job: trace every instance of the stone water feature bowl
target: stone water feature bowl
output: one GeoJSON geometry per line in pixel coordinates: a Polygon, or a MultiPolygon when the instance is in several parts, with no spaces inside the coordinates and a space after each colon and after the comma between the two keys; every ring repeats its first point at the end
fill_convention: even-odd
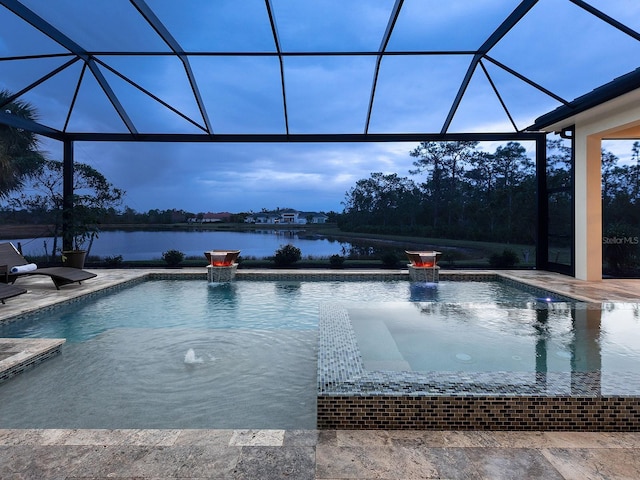
{"type": "Polygon", "coordinates": [[[240,250],[212,250],[204,252],[205,256],[210,265],[218,267],[232,266],[235,262],[240,254],[240,250]]]}
{"type": "Polygon", "coordinates": [[[413,267],[424,268],[432,268],[436,267],[437,263],[437,255],[442,253],[437,251],[405,251],[410,262],[413,267]]]}

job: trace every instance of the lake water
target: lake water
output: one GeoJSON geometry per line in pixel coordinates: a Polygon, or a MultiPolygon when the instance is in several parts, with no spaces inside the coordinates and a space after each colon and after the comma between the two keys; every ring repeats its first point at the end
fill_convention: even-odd
{"type": "MultiPolygon", "coordinates": [[[[272,256],[282,245],[291,244],[301,249],[303,259],[309,256],[318,257],[328,257],[334,254],[344,255],[351,247],[349,243],[329,240],[325,238],[309,238],[305,231],[281,230],[258,230],[250,232],[190,231],[109,231],[101,232],[91,248],[90,255],[102,257],[120,255],[126,260],[143,260],[160,259],[163,252],[172,249],[179,250],[187,256],[203,256],[204,251],[215,249],[226,249],[241,250],[241,256],[260,258],[272,256]]],[[[24,255],[45,255],[44,241],[50,251],[53,242],[53,238],[40,238],[38,239],[21,239],[9,240],[16,245],[20,241],[24,255]]]]}

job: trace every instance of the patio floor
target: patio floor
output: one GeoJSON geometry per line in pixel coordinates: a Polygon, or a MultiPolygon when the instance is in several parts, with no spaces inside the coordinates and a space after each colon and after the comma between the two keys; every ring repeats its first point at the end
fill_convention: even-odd
{"type": "MultiPolygon", "coordinates": [[[[424,431],[208,430],[0,430],[0,479],[90,479],[117,478],[122,479],[203,478],[226,479],[418,479],[423,478],[468,479],[538,478],[551,479],[640,479],[640,433],[424,431]]],[[[98,277],[79,285],[69,285],[58,291],[47,277],[29,277],[17,281],[29,291],[0,305],[0,321],[36,309],[91,293],[152,272],[166,274],[167,270],[98,270],[98,277]]],[[[560,275],[533,271],[502,272],[527,283],[590,301],[640,301],[640,280],[607,280],[600,282],[584,282],[560,275]]],[[[187,274],[200,273],[203,269],[184,269],[179,272],[187,274]]]]}

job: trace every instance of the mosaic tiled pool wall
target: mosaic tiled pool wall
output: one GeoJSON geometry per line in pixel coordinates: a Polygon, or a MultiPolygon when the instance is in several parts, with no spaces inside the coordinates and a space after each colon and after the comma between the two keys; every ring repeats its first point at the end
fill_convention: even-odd
{"type": "MultiPolygon", "coordinates": [[[[309,270],[295,271],[297,270],[281,271],[276,269],[259,271],[238,269],[237,280],[296,281],[381,281],[410,280],[408,269],[383,271],[376,269],[370,271],[362,270],[330,270],[318,269],[317,271],[309,270]]],[[[494,272],[485,272],[481,271],[469,273],[465,272],[444,272],[440,271],[439,280],[460,281],[511,281],[494,272]]]]}
{"type": "Polygon", "coordinates": [[[258,271],[244,270],[238,269],[236,280],[265,281],[379,281],[408,280],[408,275],[407,271],[392,271],[385,273],[375,270],[369,272],[360,270],[358,271],[347,271],[349,270],[333,271],[322,270],[314,271],[286,271],[270,270],[258,271]]]}
{"type": "Polygon", "coordinates": [[[317,425],[319,429],[401,429],[466,430],[575,431],[639,431],[640,407],[637,398],[621,397],[563,397],[483,396],[415,396],[407,395],[349,396],[319,395],[317,407],[317,425]]]}
{"type": "Polygon", "coordinates": [[[325,304],[320,307],[318,365],[317,425],[319,429],[397,429],[508,430],[640,431],[640,375],[631,374],[617,379],[616,395],[601,395],[601,379],[599,373],[533,373],[493,372],[476,373],[440,372],[394,372],[368,371],[364,367],[357,341],[346,310],[339,305],[325,304]]]}

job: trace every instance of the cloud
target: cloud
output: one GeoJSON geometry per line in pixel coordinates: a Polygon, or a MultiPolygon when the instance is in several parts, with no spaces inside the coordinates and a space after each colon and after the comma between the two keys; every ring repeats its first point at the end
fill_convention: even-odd
{"type": "Polygon", "coordinates": [[[471,2],[467,0],[450,0],[439,2],[425,2],[421,0],[408,0],[404,3],[389,45],[389,50],[434,50],[438,51],[453,50],[475,50],[490,36],[492,31],[507,17],[515,7],[515,3],[501,0],[484,0],[480,2],[471,2]]]}
{"type": "Polygon", "coordinates": [[[374,2],[367,1],[363,2],[335,0],[315,0],[311,2],[302,2],[298,0],[274,0],[274,9],[283,49],[291,51],[300,50],[325,51],[334,49],[340,51],[369,51],[378,49],[389,18],[394,0],[378,0],[374,2]]]}
{"type": "Polygon", "coordinates": [[[76,143],[75,161],[90,163],[104,173],[111,182],[127,191],[125,204],[139,211],[176,208],[194,212],[205,211],[258,211],[263,208],[287,207],[317,211],[341,210],[341,204],[345,194],[359,179],[366,178],[373,172],[395,173],[406,176],[413,160],[408,153],[416,145],[406,143],[352,144],[196,144],[76,143]]]}
{"type": "MultiPolygon", "coordinates": [[[[101,143],[75,143],[75,160],[93,165],[113,183],[128,192],[124,203],[138,210],[179,208],[191,211],[243,211],[285,206],[307,210],[340,210],[344,194],[358,180],[377,172],[408,176],[414,159],[408,154],[418,143],[307,144],[101,143]]],[[[636,67],[640,43],[595,19],[567,0],[539,2],[522,23],[508,33],[490,54],[508,66],[571,99],[636,67]]],[[[291,133],[363,133],[376,64],[376,56],[334,56],[284,57],[289,126],[291,133]]],[[[194,55],[188,58],[215,133],[286,133],[279,60],[275,57],[249,56],[238,57],[194,55]]],[[[386,56],[381,63],[369,133],[440,132],[473,56],[469,55],[427,55],[419,57],[386,56]]],[[[378,51],[394,1],[272,0],[283,51],[378,51]]],[[[198,8],[180,8],[176,2],[148,2],[184,50],[195,52],[275,52],[275,46],[263,0],[219,1],[198,3],[198,8]]],[[[427,2],[422,0],[405,0],[387,51],[476,49],[519,3],[509,0],[427,2]]],[[[57,2],[28,2],[32,8],[86,48],[164,51],[169,50],[128,2],[109,4],[61,0],[57,2]],[[77,7],[70,16],[68,6],[77,7]]],[[[179,59],[161,56],[127,58],[107,55],[97,57],[198,123],[205,124],[179,59]]],[[[199,133],[201,129],[153,101],[104,67],[100,67],[139,131],[158,133],[199,133]]],[[[478,68],[454,117],[450,131],[480,132],[512,130],[510,124],[483,72],[478,68]]],[[[90,73],[86,72],[68,129],[80,131],[125,132],[125,126],[90,73]]],[[[485,61],[488,71],[520,128],[557,106],[556,102],[497,66],[485,61]]],[[[80,62],[23,95],[38,108],[44,122],[62,129],[81,70],[80,62]]],[[[1,56],[61,52],[65,49],[3,9],[0,51],[1,56]]],[[[68,60],[59,58],[4,62],[0,87],[18,91],[68,60]]],[[[608,14],[639,29],[640,7],[633,2],[594,2],[608,14]]],[[[53,158],[62,159],[62,146],[55,141],[42,142],[53,158]]]]}

